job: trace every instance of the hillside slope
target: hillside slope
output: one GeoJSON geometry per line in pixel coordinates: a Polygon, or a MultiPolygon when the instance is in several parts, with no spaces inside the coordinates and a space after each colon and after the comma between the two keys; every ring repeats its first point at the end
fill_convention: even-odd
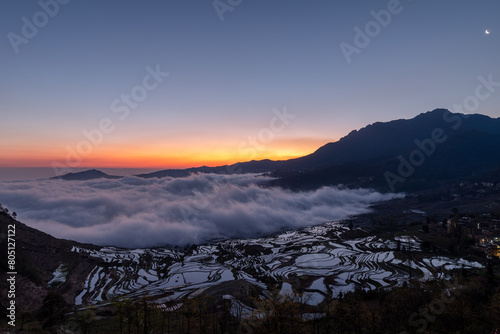
{"type": "MultiPolygon", "coordinates": [[[[0,247],[2,254],[7,254],[7,235],[9,226],[15,226],[15,237],[16,257],[15,261],[16,283],[16,299],[17,310],[32,311],[39,309],[49,290],[54,290],[61,294],[68,303],[72,305],[78,292],[82,290],[85,279],[93,268],[102,261],[71,251],[73,247],[78,245],[93,249],[99,249],[100,247],[89,245],[83,245],[72,241],[57,239],[45,233],[29,227],[13,218],[7,213],[0,210],[0,247]],[[66,278],[54,281],[49,284],[58,268],[65,273],[66,278]]],[[[2,296],[7,296],[7,272],[11,272],[7,265],[7,257],[3,255],[0,264],[0,292],[2,296]]],[[[6,309],[9,300],[1,298],[2,312],[6,309]]]]}

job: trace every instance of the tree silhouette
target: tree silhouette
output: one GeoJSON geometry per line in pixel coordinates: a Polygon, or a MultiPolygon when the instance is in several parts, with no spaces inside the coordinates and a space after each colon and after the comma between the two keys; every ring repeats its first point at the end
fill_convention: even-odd
{"type": "Polygon", "coordinates": [[[51,291],[47,295],[44,299],[43,304],[40,310],[39,314],[39,318],[42,323],[43,328],[54,331],[56,327],[64,322],[66,318],[66,315],[69,310],[69,306],[64,299],[59,293],[51,291]]]}

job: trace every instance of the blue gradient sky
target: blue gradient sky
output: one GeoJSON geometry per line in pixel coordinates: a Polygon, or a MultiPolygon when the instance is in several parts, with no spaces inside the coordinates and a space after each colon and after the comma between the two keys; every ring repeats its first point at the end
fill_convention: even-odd
{"type": "MultiPolygon", "coordinates": [[[[492,74],[494,81],[500,81],[500,2],[491,0],[469,1],[401,0],[401,13],[392,16],[390,23],[348,63],[339,46],[342,42],[354,44],[355,26],[362,28],[373,19],[369,11],[386,9],[390,1],[243,1],[220,19],[211,1],[121,1],[73,0],[59,7],[59,12],[15,53],[7,34],[11,32],[22,36],[23,16],[33,23],[33,16],[42,9],[38,1],[4,0],[0,18],[1,44],[0,108],[2,116],[0,138],[0,167],[50,167],[55,161],[67,166],[68,147],[75,150],[86,138],[81,131],[98,128],[101,120],[106,117],[113,122],[113,131],[104,135],[102,142],[92,147],[91,152],[72,160],[71,167],[114,167],[159,168],[215,165],[259,158],[281,159],[308,154],[327,142],[337,140],[351,131],[373,122],[412,117],[438,107],[453,109],[453,105],[474,94],[480,76],[492,74]],[[142,82],[148,67],[158,66],[170,75],[122,120],[111,109],[112,102],[142,82]],[[294,118],[248,156],[249,136],[258,137],[275,116],[272,110],[285,108],[294,118]]],[[[496,93],[481,103],[475,112],[500,118],[500,87],[496,93]]]]}

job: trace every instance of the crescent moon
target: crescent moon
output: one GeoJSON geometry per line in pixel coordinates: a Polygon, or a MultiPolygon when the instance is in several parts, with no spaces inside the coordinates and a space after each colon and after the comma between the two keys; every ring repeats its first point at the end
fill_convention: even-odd
{"type": "Polygon", "coordinates": [[[491,32],[489,30],[485,30],[485,34],[489,35],[491,32]]]}

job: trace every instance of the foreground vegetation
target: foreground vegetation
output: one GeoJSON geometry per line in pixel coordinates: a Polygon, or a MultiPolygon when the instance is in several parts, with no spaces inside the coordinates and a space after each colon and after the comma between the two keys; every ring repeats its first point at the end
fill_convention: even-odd
{"type": "Polygon", "coordinates": [[[319,333],[493,333],[500,325],[500,283],[495,279],[497,267],[491,266],[474,275],[460,270],[454,273],[451,280],[437,280],[425,282],[413,281],[389,290],[375,290],[371,291],[357,290],[346,294],[337,299],[328,299],[314,308],[302,303],[307,296],[298,294],[285,296],[275,293],[252,299],[253,312],[245,312],[246,307],[233,299],[202,296],[184,300],[181,304],[177,302],[166,303],[162,309],[146,297],[135,301],[120,299],[107,306],[83,308],[73,312],[60,296],[54,293],[48,295],[40,312],[36,314],[23,314],[17,327],[19,333],[52,333],[66,331],[78,333],[319,333]]]}

